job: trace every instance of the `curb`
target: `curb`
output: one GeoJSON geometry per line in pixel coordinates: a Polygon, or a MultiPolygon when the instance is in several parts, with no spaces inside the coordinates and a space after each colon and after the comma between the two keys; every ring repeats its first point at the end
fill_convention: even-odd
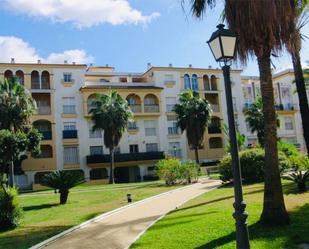
{"type": "MultiPolygon", "coordinates": [[[[172,190],[153,196],[136,202],[131,204],[129,204],[113,210],[100,215],[94,218],[84,222],[71,228],[64,231],[50,238],[31,247],[28,249],[38,249],[43,248],[47,246],[57,240],[71,233],[88,225],[99,221],[116,213],[129,208],[138,204],[146,202],[164,195],[167,195],[173,193],[173,192],[188,188],[194,185],[200,183],[195,183],[190,185],[172,190]]],[[[148,228],[144,231],[145,232],[148,228]]]]}

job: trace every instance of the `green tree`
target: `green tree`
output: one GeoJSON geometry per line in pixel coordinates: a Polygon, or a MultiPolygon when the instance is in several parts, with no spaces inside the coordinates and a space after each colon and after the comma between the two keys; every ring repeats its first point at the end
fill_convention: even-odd
{"type": "Polygon", "coordinates": [[[107,94],[97,94],[96,97],[92,103],[90,112],[92,116],[91,117],[94,123],[93,130],[104,130],[104,143],[106,147],[110,150],[110,184],[114,184],[114,150],[118,145],[120,141],[123,134],[127,128],[128,123],[133,114],[130,109],[126,100],[121,97],[117,92],[113,91],[107,94]]]}
{"type": "MultiPolygon", "coordinates": [[[[242,134],[238,131],[237,130],[236,136],[237,140],[238,148],[240,151],[244,149],[245,147],[246,136],[243,134],[242,134]]],[[[229,140],[229,129],[227,125],[225,123],[222,128],[227,139],[229,140]]],[[[231,150],[231,146],[230,142],[228,142],[225,147],[225,150],[228,152],[232,151],[231,150]]]]}
{"type": "MultiPolygon", "coordinates": [[[[285,224],[289,222],[289,216],[285,207],[279,169],[278,160],[276,125],[276,117],[274,95],[271,70],[271,57],[272,53],[282,51],[283,47],[287,45],[293,32],[293,23],[295,19],[297,6],[294,0],[278,0],[259,1],[225,0],[224,9],[224,17],[230,29],[238,35],[237,50],[237,57],[242,63],[246,63],[249,57],[255,55],[258,63],[260,75],[261,89],[261,93],[263,101],[263,107],[265,131],[264,139],[265,149],[265,181],[263,209],[260,221],[265,224],[285,224]]],[[[213,7],[217,0],[192,0],[192,12],[195,16],[200,17],[205,13],[207,6],[213,7]]]]}
{"type": "Polygon", "coordinates": [[[298,6],[297,11],[297,15],[295,18],[295,28],[293,33],[291,34],[289,42],[287,47],[292,59],[293,66],[296,86],[299,102],[300,111],[302,122],[304,139],[306,144],[307,150],[307,154],[309,157],[309,111],[308,98],[306,90],[306,85],[305,81],[304,74],[301,63],[300,52],[302,45],[302,41],[306,36],[301,33],[301,29],[307,24],[309,20],[308,11],[308,0],[302,2],[298,6]]]}
{"type": "Polygon", "coordinates": [[[18,79],[13,78],[0,83],[0,130],[4,130],[1,134],[2,138],[1,139],[2,144],[0,144],[3,155],[0,160],[2,167],[2,171],[7,172],[7,165],[9,165],[10,186],[14,186],[14,162],[20,160],[22,155],[28,152],[32,152],[36,153],[39,149],[39,144],[41,137],[38,131],[30,126],[30,117],[34,112],[36,106],[35,102],[32,98],[30,93],[24,86],[20,85],[18,79]],[[7,142],[7,146],[3,145],[7,142]],[[12,144],[9,144],[11,140],[12,144]]]}
{"type": "Polygon", "coordinates": [[[70,189],[74,187],[83,183],[84,182],[84,178],[81,174],[77,172],[63,171],[55,171],[44,176],[41,183],[43,185],[52,188],[60,193],[60,205],[62,205],[66,204],[68,198],[69,192],[70,189]]]}
{"type": "Polygon", "coordinates": [[[202,146],[204,139],[204,134],[207,127],[210,122],[212,111],[210,106],[207,100],[201,98],[198,93],[190,90],[189,91],[181,93],[179,99],[179,104],[175,104],[174,110],[177,115],[177,125],[181,130],[182,132],[186,131],[187,140],[189,145],[191,149],[194,149],[195,155],[196,163],[199,163],[199,158],[198,151],[202,146]]]}

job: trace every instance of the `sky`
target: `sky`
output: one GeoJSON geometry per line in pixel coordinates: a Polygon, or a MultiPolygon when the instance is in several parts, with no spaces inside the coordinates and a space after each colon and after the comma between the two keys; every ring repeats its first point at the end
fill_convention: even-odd
{"type": "MultiPolygon", "coordinates": [[[[191,16],[189,9],[189,5],[181,6],[181,0],[46,0],[0,0],[0,62],[9,62],[12,57],[17,62],[35,62],[39,59],[47,63],[63,63],[63,61],[90,64],[101,66],[109,65],[115,67],[116,71],[127,72],[145,72],[148,63],[157,66],[168,66],[171,62],[172,66],[185,67],[191,64],[195,67],[219,67],[212,55],[206,42],[220,22],[220,17],[223,7],[222,3],[218,1],[216,8],[208,11],[201,21],[191,16]]],[[[278,59],[274,58],[273,63],[277,72],[292,66],[288,53],[284,53],[278,59]]],[[[254,58],[245,66],[236,63],[232,67],[243,69],[245,75],[258,75],[257,63],[254,58]]],[[[303,42],[302,57],[303,65],[309,58],[309,40],[303,42]]],[[[309,24],[303,29],[303,33],[309,36],[309,24]]]]}

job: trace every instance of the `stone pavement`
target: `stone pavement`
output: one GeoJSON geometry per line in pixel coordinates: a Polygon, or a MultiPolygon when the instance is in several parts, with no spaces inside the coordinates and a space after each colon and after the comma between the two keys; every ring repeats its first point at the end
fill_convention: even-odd
{"type": "Polygon", "coordinates": [[[202,180],[201,182],[182,188],[177,189],[145,200],[121,209],[101,219],[89,224],[66,235],[61,237],[49,244],[39,248],[56,249],[123,249],[127,248],[144,232],[159,219],[168,213],[191,199],[196,197],[221,185],[221,181],[211,180],[202,180]]]}

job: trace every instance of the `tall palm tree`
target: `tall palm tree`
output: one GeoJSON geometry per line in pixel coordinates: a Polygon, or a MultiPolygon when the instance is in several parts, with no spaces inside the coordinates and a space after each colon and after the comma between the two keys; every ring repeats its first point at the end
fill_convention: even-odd
{"type": "MultiPolygon", "coordinates": [[[[296,15],[296,4],[295,0],[266,0],[254,1],[232,0],[225,0],[224,15],[226,21],[230,29],[238,35],[237,50],[237,58],[245,64],[249,57],[255,55],[258,63],[260,75],[261,89],[261,93],[263,101],[263,110],[265,122],[265,181],[263,209],[260,221],[266,224],[285,224],[289,222],[289,217],[285,207],[278,163],[278,159],[276,125],[276,118],[271,69],[271,56],[273,52],[278,52],[282,51],[283,46],[288,44],[294,25],[293,21],[296,15]]],[[[200,17],[206,10],[207,5],[211,7],[216,3],[216,0],[192,0],[192,11],[195,16],[200,17]]]]}
{"type": "Polygon", "coordinates": [[[194,149],[195,153],[196,162],[199,163],[199,158],[198,151],[202,146],[204,138],[205,131],[210,121],[212,111],[210,106],[207,100],[201,98],[198,93],[190,90],[180,94],[179,103],[175,105],[174,110],[177,115],[177,125],[183,133],[185,130],[189,146],[194,149]]]}
{"type": "MultiPolygon", "coordinates": [[[[265,127],[264,122],[265,122],[264,118],[263,109],[263,102],[261,97],[258,97],[256,100],[244,113],[246,117],[245,119],[248,124],[250,128],[252,133],[257,132],[257,136],[259,144],[263,147],[264,147],[264,136],[265,132],[264,127],[265,127]]],[[[277,127],[279,127],[280,123],[280,121],[277,117],[277,127]]]]}
{"type": "MultiPolygon", "coordinates": [[[[19,132],[26,132],[29,128],[28,126],[30,122],[29,118],[34,112],[36,107],[36,103],[32,98],[31,93],[23,86],[19,82],[17,78],[12,78],[10,79],[6,79],[2,82],[0,82],[0,130],[8,130],[14,133],[19,132]]],[[[10,185],[13,186],[14,184],[14,162],[13,160],[9,162],[6,162],[10,164],[9,169],[9,173],[10,185]]],[[[40,140],[39,136],[37,140],[40,140]]]]}
{"type": "Polygon", "coordinates": [[[132,116],[132,113],[128,105],[127,101],[120,96],[116,91],[112,91],[107,94],[97,94],[96,97],[92,103],[90,112],[92,115],[92,119],[94,123],[93,130],[104,130],[104,143],[107,148],[109,148],[110,154],[110,178],[109,183],[112,184],[114,183],[114,150],[118,145],[120,141],[122,136],[126,129],[129,121],[132,116]]]}
{"type": "Polygon", "coordinates": [[[309,20],[308,11],[308,5],[307,0],[297,8],[297,15],[295,19],[295,27],[294,31],[291,35],[287,48],[291,56],[292,60],[295,78],[296,87],[299,100],[300,113],[301,115],[303,130],[304,139],[306,144],[307,152],[308,157],[309,155],[309,112],[308,97],[306,92],[306,88],[304,76],[302,68],[300,54],[302,40],[306,37],[301,33],[301,29],[307,24],[309,20]]]}

